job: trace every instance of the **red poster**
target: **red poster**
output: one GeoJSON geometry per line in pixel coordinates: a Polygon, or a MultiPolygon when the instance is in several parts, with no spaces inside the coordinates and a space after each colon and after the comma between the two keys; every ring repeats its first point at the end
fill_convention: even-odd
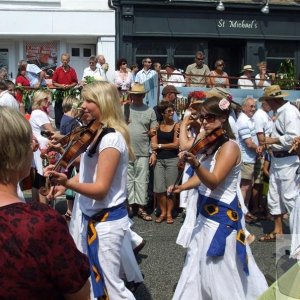
{"type": "Polygon", "coordinates": [[[42,70],[55,69],[57,65],[57,56],[58,42],[53,41],[51,42],[37,42],[27,41],[26,43],[25,41],[25,46],[26,60],[30,63],[38,65],[42,70]]]}

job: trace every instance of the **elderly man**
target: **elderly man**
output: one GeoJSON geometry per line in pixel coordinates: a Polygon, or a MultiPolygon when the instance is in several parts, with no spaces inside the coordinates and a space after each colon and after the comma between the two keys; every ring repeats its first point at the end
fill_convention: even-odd
{"type": "Polygon", "coordinates": [[[83,73],[82,82],[85,83],[86,81],[86,77],[92,77],[96,80],[104,81],[105,79],[100,75],[102,74],[100,68],[97,67],[97,60],[96,56],[93,55],[89,57],[89,67],[85,68],[83,73]]]}
{"type": "Polygon", "coordinates": [[[299,186],[297,182],[299,163],[299,158],[295,152],[290,150],[294,138],[300,135],[300,113],[296,107],[283,98],[289,95],[282,92],[278,85],[273,85],[266,88],[263,95],[259,101],[267,101],[273,111],[276,112],[276,119],[273,126],[271,137],[266,137],[266,144],[270,145],[273,154],[271,158],[270,174],[268,198],[268,203],[271,215],[273,215],[275,224],[274,230],[260,239],[262,241],[276,240],[276,236],[283,234],[282,221],[282,216],[287,210],[290,215],[289,223],[292,236],[291,255],[299,260],[300,256],[300,219],[299,186]]]}
{"type": "Polygon", "coordinates": [[[60,95],[59,99],[56,100],[55,105],[55,122],[56,128],[60,128],[60,121],[63,115],[62,105],[63,97],[63,91],[75,87],[78,83],[77,75],[75,69],[74,69],[69,65],[70,61],[70,55],[67,53],[63,53],[61,56],[61,61],[62,65],[56,69],[53,75],[52,80],[53,85],[57,88],[62,91],[61,95],[60,95]]]}
{"type": "Polygon", "coordinates": [[[97,65],[96,65],[100,70],[100,76],[104,78],[104,80],[108,81],[107,76],[107,72],[109,67],[104,56],[105,55],[98,55],[97,58],[97,65]]]}
{"type": "Polygon", "coordinates": [[[155,135],[149,138],[148,134],[151,129],[154,130],[158,126],[154,110],[142,102],[146,92],[143,84],[134,84],[129,92],[130,97],[132,102],[130,107],[128,128],[134,152],[136,157],[135,161],[130,161],[128,167],[128,181],[127,185],[128,189],[128,194],[129,214],[132,214],[133,207],[134,205],[138,207],[137,215],[145,221],[152,221],[152,217],[146,213],[146,207],[148,198],[149,166],[155,165],[156,159],[156,152],[152,151],[151,156],[149,152],[150,148],[150,142],[157,144],[157,136],[155,135]]]}
{"type": "Polygon", "coordinates": [[[182,87],[186,85],[185,79],[181,72],[176,69],[174,65],[170,64],[166,64],[164,67],[164,68],[166,72],[165,77],[165,81],[164,85],[166,85],[170,84],[176,87],[182,87]]]}
{"type": "MultiPolygon", "coordinates": [[[[257,156],[262,154],[262,147],[259,145],[256,133],[255,123],[253,117],[256,110],[256,104],[254,99],[250,97],[243,100],[242,107],[242,111],[239,116],[237,120],[237,124],[239,136],[239,140],[241,149],[242,156],[241,179],[241,191],[245,201],[245,205],[248,206],[250,201],[252,188],[254,182],[258,174],[258,170],[260,170],[260,166],[256,164],[257,156]]],[[[251,221],[258,219],[249,212],[248,212],[246,216],[246,221],[251,221]]]]}
{"type": "Polygon", "coordinates": [[[187,66],[185,74],[186,74],[186,78],[187,86],[193,86],[204,87],[209,86],[210,82],[209,78],[210,72],[209,68],[205,63],[204,65],[205,56],[203,52],[202,51],[198,51],[195,55],[195,63],[191,64],[187,66]]]}

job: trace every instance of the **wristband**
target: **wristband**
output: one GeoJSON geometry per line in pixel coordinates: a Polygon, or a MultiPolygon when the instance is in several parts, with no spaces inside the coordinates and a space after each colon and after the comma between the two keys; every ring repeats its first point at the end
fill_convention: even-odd
{"type": "Polygon", "coordinates": [[[162,145],[160,143],[159,145],[158,143],[158,147],[160,150],[162,145]]]}
{"type": "Polygon", "coordinates": [[[194,166],[191,167],[195,170],[196,169],[198,169],[201,165],[201,164],[198,160],[198,164],[194,166]]]}

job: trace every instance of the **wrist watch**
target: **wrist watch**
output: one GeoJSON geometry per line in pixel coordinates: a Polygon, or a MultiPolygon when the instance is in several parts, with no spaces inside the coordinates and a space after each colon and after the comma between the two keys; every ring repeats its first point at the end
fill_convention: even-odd
{"type": "Polygon", "coordinates": [[[162,145],[160,143],[159,145],[158,143],[158,147],[160,150],[162,145]]]}

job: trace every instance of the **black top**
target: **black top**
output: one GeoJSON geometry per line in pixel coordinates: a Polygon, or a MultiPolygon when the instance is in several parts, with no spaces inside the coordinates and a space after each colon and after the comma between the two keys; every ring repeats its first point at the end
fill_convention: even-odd
{"type": "MultiPolygon", "coordinates": [[[[163,131],[161,131],[160,127],[158,128],[157,133],[158,144],[166,144],[173,143],[174,135],[175,125],[174,125],[171,131],[167,132],[163,131]]],[[[178,153],[178,149],[157,149],[157,158],[160,159],[166,159],[173,158],[177,157],[178,153]]]]}

